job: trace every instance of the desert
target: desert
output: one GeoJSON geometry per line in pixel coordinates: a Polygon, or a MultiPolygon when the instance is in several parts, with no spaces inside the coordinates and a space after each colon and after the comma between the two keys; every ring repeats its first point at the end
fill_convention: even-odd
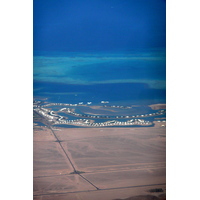
{"type": "Polygon", "coordinates": [[[83,199],[92,200],[136,199],[165,199],[166,181],[166,131],[165,122],[154,122],[154,127],[142,127],[94,128],[67,128],[42,126],[34,129],[33,141],[34,143],[34,199],[53,200],[59,199],[60,200],[64,199],[75,200],[83,199]],[[150,192],[150,189],[161,188],[163,192],[150,192]]]}

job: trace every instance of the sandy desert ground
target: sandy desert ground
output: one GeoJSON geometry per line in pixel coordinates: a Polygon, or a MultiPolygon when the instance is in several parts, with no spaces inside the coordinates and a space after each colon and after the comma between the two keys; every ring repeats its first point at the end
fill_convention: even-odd
{"type": "Polygon", "coordinates": [[[37,200],[110,200],[118,199],[135,200],[165,200],[166,180],[166,131],[164,122],[155,122],[155,127],[122,128],[65,128],[51,127],[53,128],[43,127],[39,129],[34,129],[34,134],[33,138],[34,142],[34,199],[37,200]],[[148,190],[158,188],[163,190],[159,192],[151,192],[148,190]],[[74,171],[79,173],[73,173],[74,171]]]}

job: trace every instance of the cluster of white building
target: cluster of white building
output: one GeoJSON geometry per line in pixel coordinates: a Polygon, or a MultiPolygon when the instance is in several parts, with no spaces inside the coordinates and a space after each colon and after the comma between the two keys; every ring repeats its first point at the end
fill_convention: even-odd
{"type": "Polygon", "coordinates": [[[105,122],[95,123],[90,120],[84,119],[79,119],[75,120],[63,120],[57,121],[53,124],[66,124],[70,125],[85,126],[97,127],[108,126],[122,126],[139,125],[144,125],[142,126],[148,125],[152,125],[152,123],[148,121],[146,121],[139,119],[134,120],[134,119],[128,121],[122,122],[114,120],[105,122]]]}
{"type": "Polygon", "coordinates": [[[106,104],[104,103],[109,103],[109,101],[101,101],[101,103],[106,104]]]}
{"type": "Polygon", "coordinates": [[[126,109],[129,108],[129,109],[133,107],[128,106],[124,106],[110,105],[104,105],[104,107],[118,108],[126,109]]]}
{"type": "Polygon", "coordinates": [[[92,102],[88,102],[85,104],[82,102],[80,102],[76,104],[72,104],[60,103],[49,103],[41,106],[43,107],[56,106],[73,106],[71,107],[75,106],[88,105],[92,104],[92,102]]]}
{"type": "Polygon", "coordinates": [[[58,103],[51,103],[47,104],[41,106],[43,107],[56,106],[78,106],[78,104],[72,104],[58,103]]]}
{"type": "Polygon", "coordinates": [[[161,121],[161,123],[165,123],[167,121],[163,120],[162,121],[160,120],[156,121],[160,123],[161,121]]]}
{"type": "Polygon", "coordinates": [[[141,118],[145,117],[149,117],[157,115],[163,115],[164,113],[164,111],[162,111],[154,113],[147,114],[135,115],[131,115],[123,116],[125,115],[119,116],[106,116],[96,115],[92,115],[80,114],[73,111],[69,108],[63,108],[59,110],[62,111],[66,110],[67,113],[72,115],[80,117],[93,118],[111,118],[115,119],[116,117],[116,119],[123,118],[134,118],[143,117],[141,118]]]}
{"type": "Polygon", "coordinates": [[[56,120],[54,124],[63,124],[74,125],[83,126],[87,126],[88,124],[88,127],[90,123],[91,124],[90,120],[84,119],[69,120],[59,119],[57,122],[56,120]]]}
{"type": "Polygon", "coordinates": [[[47,109],[41,108],[37,108],[33,110],[35,110],[35,111],[47,118],[48,118],[49,121],[53,121],[54,117],[54,116],[48,114],[49,110],[47,109]]]}
{"type": "MultiPolygon", "coordinates": [[[[74,104],[56,103],[52,103],[46,104],[42,106],[37,106],[37,104],[34,105],[34,110],[40,114],[45,117],[54,124],[66,124],[80,126],[90,126],[94,127],[109,126],[123,126],[138,125],[145,126],[152,125],[152,122],[148,121],[146,121],[143,119],[131,119],[127,121],[120,121],[114,120],[103,122],[95,123],[94,120],[85,119],[67,120],[62,116],[54,113],[54,111],[48,109],[43,107],[56,106],[69,106],[62,108],[58,111],[69,113],[68,114],[78,117],[86,118],[107,119],[111,118],[114,119],[119,119],[145,117],[160,115],[165,113],[165,110],[161,110],[157,112],[148,114],[137,115],[117,116],[111,116],[91,115],[81,114],[74,112],[74,109],[71,109],[67,107],[71,106],[83,105],[83,101],[78,104],[74,104]]],[[[125,108],[122,106],[111,106],[113,107],[125,108]]],[[[107,101],[103,101],[100,103],[107,103],[107,101]]],[[[91,104],[93,102],[87,102],[87,104],[91,104]]],[[[161,122],[165,122],[164,120],[161,122]]],[[[157,121],[160,122],[162,121],[157,121]]]]}

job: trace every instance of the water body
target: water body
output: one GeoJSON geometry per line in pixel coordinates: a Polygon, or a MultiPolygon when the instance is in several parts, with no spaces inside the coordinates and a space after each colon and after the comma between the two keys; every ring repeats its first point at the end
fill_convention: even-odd
{"type": "Polygon", "coordinates": [[[35,126],[46,126],[46,125],[39,121],[34,121],[34,123],[38,124],[35,126]]]}
{"type": "Polygon", "coordinates": [[[102,101],[108,101],[112,104],[125,105],[131,105],[135,104],[140,105],[145,105],[157,103],[165,103],[166,99],[166,66],[165,53],[162,49],[157,51],[119,52],[78,52],[74,53],[64,52],[35,52],[34,59],[34,97],[43,98],[48,98],[48,102],[74,103],[83,102],[92,102],[92,104],[98,105],[102,101]]]}

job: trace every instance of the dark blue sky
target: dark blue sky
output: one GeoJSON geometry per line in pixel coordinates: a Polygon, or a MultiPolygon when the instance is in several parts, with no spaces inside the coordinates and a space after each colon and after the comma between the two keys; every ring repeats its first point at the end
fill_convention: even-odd
{"type": "Polygon", "coordinates": [[[166,0],[34,0],[34,21],[33,25],[34,31],[34,51],[114,51],[118,51],[155,48],[165,48],[166,26],[166,11],[166,0]]]}

